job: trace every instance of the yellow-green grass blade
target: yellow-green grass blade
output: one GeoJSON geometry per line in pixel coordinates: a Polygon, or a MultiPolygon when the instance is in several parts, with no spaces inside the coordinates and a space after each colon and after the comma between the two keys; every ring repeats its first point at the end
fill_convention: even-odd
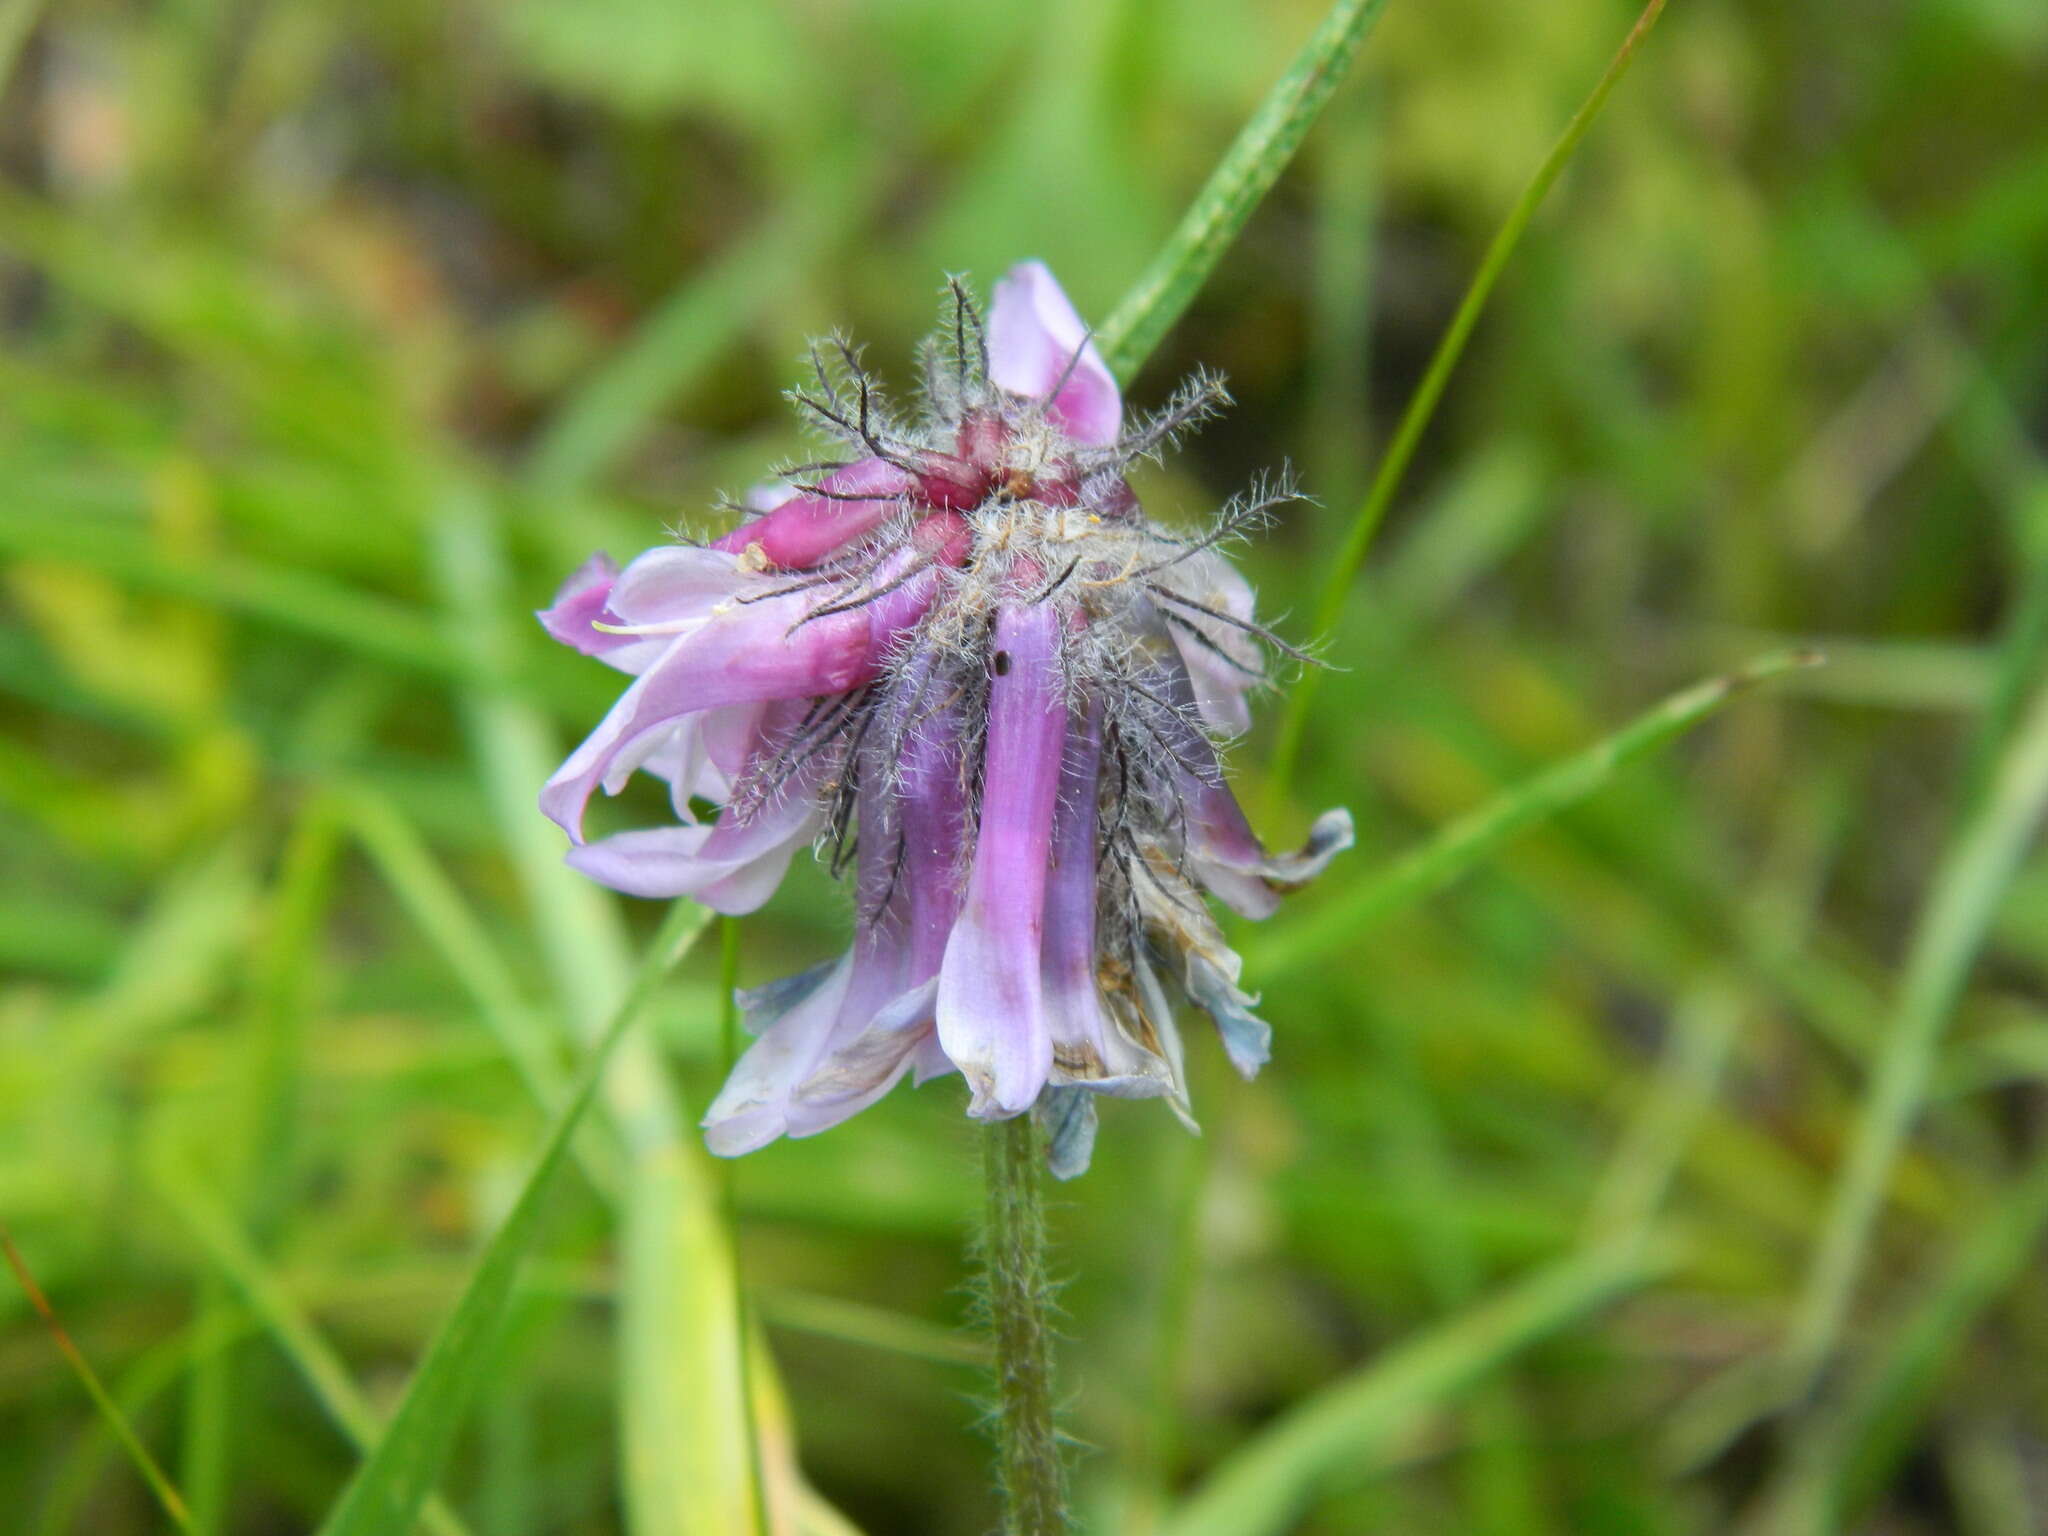
{"type": "Polygon", "coordinates": [[[194,1531],[186,1503],[59,1320],[7,1229],[0,1225],[0,1252],[93,1404],[157,1500],[169,1520],[181,1533],[194,1531]]]}
{"type": "MultiPolygon", "coordinates": [[[[266,905],[251,963],[238,1052],[239,1096],[221,1174],[236,1193],[248,1224],[260,1234],[268,1228],[287,1191],[299,1111],[305,1013],[332,896],[332,876],[339,840],[337,810],[330,796],[316,789],[306,799],[283,851],[274,891],[266,905]]],[[[196,1356],[186,1408],[181,1473],[195,1528],[204,1536],[225,1526],[236,1445],[233,1426],[239,1400],[237,1351],[226,1347],[196,1356]]],[[[211,1272],[202,1279],[200,1314],[223,1328],[235,1311],[222,1276],[211,1272]]]]}
{"type": "MultiPolygon", "coordinates": [[[[619,1391],[624,1440],[623,1474],[628,1526],[639,1536],[719,1530],[692,1518],[758,1503],[731,1302],[717,1299],[737,1286],[734,1256],[680,1094],[653,1044],[635,1039],[622,1048],[604,1082],[605,1109],[625,1152],[620,1244],[627,1257],[619,1288],[619,1391]],[[694,1439],[673,1439],[674,1426],[693,1423],[707,1432],[694,1439]]],[[[536,711],[502,680],[461,700],[488,803],[527,896],[535,938],[565,1022],[585,1038],[602,1022],[592,1011],[623,989],[623,929],[614,900],[562,864],[561,834],[539,814],[533,796],[554,765],[549,731],[536,711]]],[[[484,667],[510,650],[509,617],[517,611],[493,501],[479,486],[455,482],[443,500],[434,530],[434,562],[451,617],[450,637],[484,667]]],[[[766,1357],[750,1362],[757,1372],[773,1368],[766,1357]]]]}
{"type": "Polygon", "coordinates": [[[483,1382],[481,1369],[494,1349],[522,1264],[539,1236],[545,1203],[563,1166],[575,1129],[597,1092],[613,1052],[665,976],[706,925],[708,913],[688,902],[673,905],[626,997],[582,1069],[574,1092],[549,1132],[534,1167],[508,1217],[486,1247],[463,1294],[430,1345],[388,1427],[321,1526],[322,1536],[383,1536],[409,1528],[440,1475],[455,1438],[483,1382]]]}
{"type": "Polygon", "coordinates": [[[1671,696],[1617,732],[1452,822],[1418,847],[1352,885],[1319,908],[1247,941],[1247,971],[1264,985],[1344,948],[1367,928],[1452,882],[1513,834],[1587,799],[1624,767],[1689,730],[1743,690],[1819,659],[1807,652],[1789,652],[1759,660],[1742,669],[1702,682],[1671,696]]]}
{"type": "Polygon", "coordinates": [[[1783,1346],[1781,1390],[1795,1395],[1805,1389],[1836,1349],[1892,1170],[1928,1092],[1938,1043],[2006,889],[2022,862],[2048,800],[2048,685],[2041,685],[2002,753],[1986,793],[1957,835],[1938,870],[1912,942],[1897,1003],[1833,1197],[1783,1346]]]}
{"type": "Polygon", "coordinates": [[[1276,1536],[1292,1528],[1316,1495],[1347,1467],[1368,1466],[1390,1439],[1527,1348],[1658,1275],[1670,1261],[1655,1245],[1632,1238],[1579,1252],[1529,1275],[1501,1293],[1391,1350],[1386,1356],[1295,1405],[1228,1456],[1164,1528],[1165,1536],[1276,1536]]]}
{"type": "Polygon", "coordinates": [[[1839,1403],[1805,1421],[1788,1455],[1781,1485],[1773,1492],[1766,1527],[1774,1536],[1816,1536],[1860,1517],[1871,1496],[1887,1485],[1958,1357],[1958,1347],[1988,1306],[2013,1285],[2037,1252],[2043,1230],[2048,1227],[2048,1158],[2042,1158],[2009,1184],[1964,1232],[1920,1296],[1857,1368],[1839,1403]]]}
{"type": "MultiPolygon", "coordinates": [[[[537,1012],[521,994],[484,925],[416,829],[390,799],[366,785],[351,784],[337,791],[356,839],[424,937],[436,949],[544,1113],[558,1113],[568,1095],[568,1080],[537,1012]]],[[[585,1126],[575,1141],[576,1153],[595,1189],[616,1202],[621,1178],[615,1148],[585,1126]]]]}
{"type": "MultiPolygon", "coordinates": [[[[214,1276],[233,1289],[270,1335],[337,1428],[361,1454],[370,1454],[385,1426],[384,1421],[357,1386],[346,1365],[230,1215],[189,1166],[173,1155],[159,1158],[153,1172],[155,1185],[172,1211],[203,1249],[214,1276]]],[[[467,1528],[436,1495],[423,1505],[422,1520],[438,1536],[463,1536],[467,1528]]],[[[232,1319],[216,1315],[207,1319],[208,1327],[224,1328],[232,1319]]]]}

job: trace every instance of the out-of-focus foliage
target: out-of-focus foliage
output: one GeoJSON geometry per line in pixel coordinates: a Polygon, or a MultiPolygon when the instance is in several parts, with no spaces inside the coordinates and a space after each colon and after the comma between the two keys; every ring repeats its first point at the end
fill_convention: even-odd
{"type": "MultiPolygon", "coordinates": [[[[1274,1068],[1249,1086],[1197,1049],[1198,1143],[1155,1105],[1109,1106],[1094,1169],[1058,1210],[1081,1506],[1099,1531],[1156,1531],[1185,1494],[1256,1486],[1270,1530],[1543,1533],[1831,1529],[2016,1536],[2047,1524],[2048,866],[2026,844],[2048,618],[2048,12],[2019,0],[1676,5],[1516,254],[1344,620],[1277,836],[1334,802],[1358,813],[1362,847],[1244,947],[1277,1033],[1274,1068]],[[1602,735],[1673,687],[1786,641],[1820,644],[1832,665],[1775,682],[1438,897],[1331,948],[1287,936],[1438,824],[1602,735]],[[1843,1290],[1813,1278],[1888,1102],[1912,1130],[1843,1290]],[[1437,1407],[1386,1412],[1387,1361],[1437,1407]],[[1655,1218],[1655,1262],[1601,1258],[1655,1218]],[[1821,1368],[1788,1384],[1780,1363],[1818,1336],[1821,1368]]],[[[1318,14],[1295,0],[665,3],[5,0],[0,140],[0,1218],[209,1531],[310,1530],[356,1466],[345,1398],[374,1431],[518,1189],[595,1003],[572,980],[658,914],[574,890],[526,796],[614,686],[522,620],[592,547],[632,554],[803,447],[778,396],[806,336],[842,323],[900,374],[945,274],[1047,258],[1087,314],[1106,315],[1318,14]]],[[[1306,612],[1383,438],[1494,227],[1632,19],[1616,0],[1394,2],[1300,159],[1133,391],[1142,403],[1198,361],[1228,372],[1239,407],[1143,489],[1191,516],[1285,457],[1319,497],[1242,555],[1272,613],[1306,612]]],[[[971,1133],[946,1083],[730,1169],[742,1267],[812,1483],[866,1531],[911,1536],[987,1527],[961,1255],[977,1198],[971,1133]]],[[[703,1291],[616,1240],[610,1142],[589,1142],[460,1442],[437,1517],[495,1536],[624,1530],[619,1413],[676,1355],[616,1346],[618,1313],[703,1291]]],[[[160,1519],[20,1295],[0,1286],[0,1503],[9,1531],[141,1533],[160,1519]]],[[[701,1106],[720,1070],[716,959],[707,945],[659,996],[642,1069],[701,1106]]],[[[743,982],[840,948],[843,902],[808,871],[744,928],[743,982]]],[[[1265,737],[1236,756],[1256,802],[1265,737]]]]}

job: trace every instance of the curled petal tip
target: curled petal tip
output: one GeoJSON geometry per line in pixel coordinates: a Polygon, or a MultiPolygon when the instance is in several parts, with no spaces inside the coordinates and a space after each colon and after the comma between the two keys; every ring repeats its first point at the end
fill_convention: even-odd
{"type": "Polygon", "coordinates": [[[988,326],[990,374],[996,384],[1014,394],[1044,401],[1048,411],[1077,442],[1093,446],[1114,444],[1123,426],[1120,389],[1072,304],[1044,262],[1033,260],[1017,264],[996,284],[988,326]]]}

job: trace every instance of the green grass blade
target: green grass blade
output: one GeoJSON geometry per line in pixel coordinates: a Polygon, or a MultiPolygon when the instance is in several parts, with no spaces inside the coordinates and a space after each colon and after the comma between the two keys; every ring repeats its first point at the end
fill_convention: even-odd
{"type": "MultiPolygon", "coordinates": [[[[619,1288],[620,1394],[629,1529],[639,1536],[660,1536],[694,1513],[739,1508],[756,1495],[741,1406],[748,1402],[730,1334],[734,1316],[718,1291],[735,1286],[733,1256],[683,1104],[653,1044],[636,1038],[620,1049],[604,1084],[605,1107],[626,1151],[620,1247],[629,1257],[619,1288]],[[695,1423],[717,1431],[691,1440],[674,1438],[674,1426],[695,1423]],[[689,1271],[663,1269],[650,1257],[658,1254],[689,1271]]],[[[554,750],[544,723],[526,702],[502,685],[463,698],[466,722],[494,817],[526,892],[536,938],[565,1019],[586,1038],[603,1024],[591,1011],[621,990],[624,954],[617,908],[603,892],[561,862],[561,834],[540,815],[532,798],[555,764],[554,750]]],[[[452,614],[451,639],[471,651],[480,667],[511,650],[507,616],[518,610],[489,499],[478,487],[455,485],[446,496],[435,529],[434,563],[452,614]]],[[[760,1373],[773,1369],[766,1358],[753,1362],[760,1373]]]]}
{"type": "Polygon", "coordinates": [[[324,1536],[383,1536],[408,1529],[438,1479],[457,1432],[483,1382],[480,1367],[495,1346],[521,1264],[539,1234],[543,1210],[577,1126],[595,1096],[612,1053],[663,978],[706,925],[706,910],[680,901],[672,907],[626,997],[584,1065],[571,1098],[549,1132],[533,1170],[510,1214],[487,1246],[462,1297],[430,1345],[384,1435],[320,1528],[324,1536]]]}
{"type": "Polygon", "coordinates": [[[1327,1479],[1365,1462],[1422,1414],[1482,1378],[1519,1352],[1658,1274],[1666,1266],[1663,1257],[1634,1239],[1590,1249],[1548,1266],[1291,1408],[1229,1456],[1164,1528],[1165,1536],[1275,1536],[1290,1529],[1327,1479]]]}
{"type": "Polygon", "coordinates": [[[1364,929],[1448,884],[1512,835],[1589,797],[1620,769],[1689,730],[1742,690],[1818,660],[1811,653],[1789,652],[1759,660],[1742,669],[1702,682],[1670,697],[1617,732],[1454,821],[1419,846],[1306,916],[1253,938],[1246,947],[1248,970],[1266,983],[1350,945],[1364,929]]]}
{"type": "Polygon", "coordinates": [[[642,1304],[620,1306],[620,1389],[624,1418],[622,1477],[634,1536],[752,1536],[765,1522],[751,1414],[733,1412],[733,1397],[698,1384],[744,1382],[748,1351],[719,1206],[701,1155],[679,1143],[642,1156],[621,1229],[621,1295],[642,1297],[642,1304]],[[729,1471],[711,1484],[698,1475],[697,1462],[715,1454],[729,1471]]]}
{"type": "Polygon", "coordinates": [[[80,1383],[173,1524],[181,1533],[193,1530],[187,1506],[56,1315],[6,1228],[0,1225],[0,1252],[80,1383]]]}
{"type": "Polygon", "coordinates": [[[1786,1392],[1801,1392],[1835,1350],[1892,1169],[1926,1095],[1940,1034],[1967,980],[1972,963],[2048,803],[2048,685],[2042,685],[2003,753],[1988,792],[1969,817],[1939,868],[1909,951],[1900,997],[1783,1348],[1786,1392]]]}
{"type": "MultiPolygon", "coordinates": [[[[1491,293],[1522,235],[1661,15],[1666,0],[1650,0],[1607,68],[1535,172],[1485,252],[1482,261],[1399,422],[1327,577],[1314,616],[1313,635],[1326,638],[1336,625],[1358,571],[1491,293]]],[[[1279,798],[1290,781],[1320,675],[1309,670],[1290,692],[1276,742],[1270,774],[1274,796],[1279,798]]]]}
{"type": "MultiPolygon", "coordinates": [[[[357,1386],[346,1365],[219,1202],[185,1163],[169,1157],[160,1159],[153,1171],[156,1188],[204,1251],[213,1275],[236,1292],[293,1366],[334,1424],[359,1452],[370,1454],[385,1423],[357,1386]]],[[[425,1524],[437,1536],[464,1536],[467,1528],[437,1496],[428,1500],[422,1510],[425,1524]]],[[[224,1330],[232,1320],[217,1315],[206,1320],[206,1326],[224,1330]]]]}
{"type": "MultiPolygon", "coordinates": [[[[440,954],[538,1104],[550,1115],[560,1111],[568,1094],[567,1075],[557,1061],[550,1036],[537,1013],[511,981],[497,945],[417,831],[389,798],[364,785],[352,785],[338,792],[355,837],[420,932],[440,954]]],[[[610,1201],[618,1198],[621,1176],[614,1147],[586,1127],[575,1140],[576,1153],[594,1187],[610,1201]]]]}
{"type": "Polygon", "coordinates": [[[573,391],[543,428],[530,453],[526,477],[537,494],[568,495],[590,484],[668,402],[711,366],[756,315],[789,287],[866,207],[865,182],[853,175],[835,173],[817,176],[790,198],[789,211],[733,246],[706,271],[689,275],[644,321],[637,332],[573,391]]]}
{"type": "Polygon", "coordinates": [[[1182,314],[1294,154],[1383,9],[1386,0],[1340,0],[1240,132],[1158,255],[1097,333],[1097,343],[1112,373],[1127,384],[1182,314]]]}
{"type": "MultiPolygon", "coordinates": [[[[241,1079],[224,1172],[254,1231],[267,1231],[288,1191],[298,1119],[308,996],[332,899],[332,875],[339,840],[336,809],[329,795],[316,789],[307,799],[287,841],[252,956],[237,1058],[241,1079]]],[[[242,1393],[237,1390],[238,1351],[223,1347],[195,1358],[186,1410],[181,1476],[196,1529],[205,1536],[225,1528],[237,1441],[233,1427],[242,1393]]],[[[209,1273],[202,1284],[200,1315],[222,1329],[236,1311],[221,1276],[209,1273]]]]}
{"type": "Polygon", "coordinates": [[[1860,1516],[1869,1499],[1888,1482],[1912,1447],[1912,1436],[1957,1359],[1961,1341],[1991,1303],[2012,1286],[2036,1254],[2048,1216],[2048,1159],[2041,1159],[2002,1191],[1960,1240],[1925,1294],[1858,1370],[1838,1410],[1811,1420],[1788,1458],[1787,1485],[1775,1496],[1770,1530],[1785,1534],[1831,1531],[1860,1516]]]}

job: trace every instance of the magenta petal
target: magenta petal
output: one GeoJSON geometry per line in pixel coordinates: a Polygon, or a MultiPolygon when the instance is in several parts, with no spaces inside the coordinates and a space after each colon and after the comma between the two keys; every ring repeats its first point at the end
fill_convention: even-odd
{"type": "Polygon", "coordinates": [[[985,1118],[1017,1115],[1035,1102],[1052,1066],[1052,1048],[1042,1009],[1040,954],[1051,838],[1069,720],[1059,660],[1060,619],[1050,606],[1001,609],[995,627],[979,831],[963,909],[946,948],[938,993],[938,1032],[946,1053],[965,1075],[974,1096],[969,1113],[985,1118]]]}
{"type": "Polygon", "coordinates": [[[852,463],[823,477],[815,491],[796,491],[762,516],[745,523],[713,542],[712,549],[737,553],[757,545],[770,563],[782,569],[808,568],[881,524],[900,504],[900,498],[911,488],[911,478],[897,467],[877,458],[852,463]]]}
{"type": "Polygon", "coordinates": [[[988,328],[990,376],[998,386],[1016,395],[1048,401],[1048,411],[1076,442],[1096,447],[1114,444],[1121,430],[1122,414],[1119,388],[1070,301],[1043,262],[1029,261],[1016,265],[995,286],[988,328]]]}

